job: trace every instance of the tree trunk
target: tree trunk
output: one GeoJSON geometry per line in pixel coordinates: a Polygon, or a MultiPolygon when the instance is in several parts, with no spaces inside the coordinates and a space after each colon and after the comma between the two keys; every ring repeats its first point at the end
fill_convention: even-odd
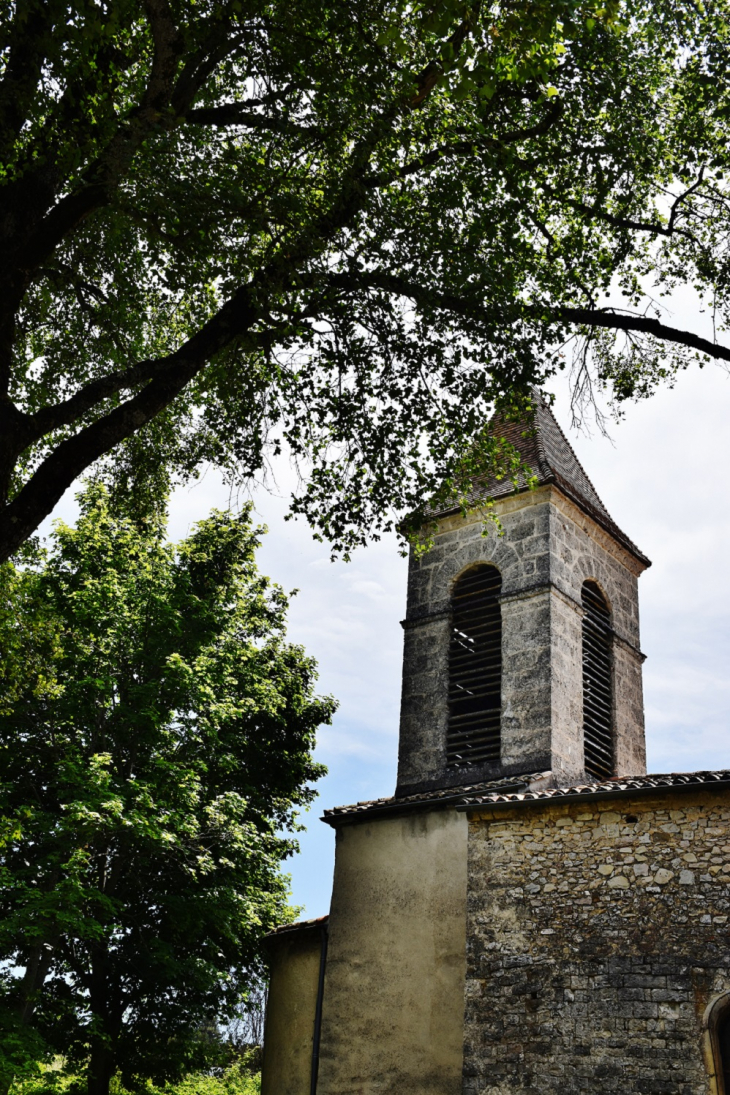
{"type": "Polygon", "coordinates": [[[106,1039],[98,1036],[92,1039],[91,1052],[87,1077],[87,1089],[88,1095],[109,1095],[110,1082],[115,1070],[115,1055],[113,1050],[106,1039]]]}
{"type": "Polygon", "coordinates": [[[90,1057],[87,1075],[87,1095],[109,1095],[110,1081],[116,1070],[116,1037],[118,1030],[113,1030],[111,991],[108,974],[108,963],[107,940],[90,943],[91,970],[90,991],[90,1005],[92,1017],[92,1034],[90,1040],[90,1057]]]}

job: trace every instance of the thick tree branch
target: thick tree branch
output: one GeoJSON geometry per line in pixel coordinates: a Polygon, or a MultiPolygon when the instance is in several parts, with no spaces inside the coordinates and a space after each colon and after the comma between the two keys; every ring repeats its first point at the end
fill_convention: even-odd
{"type": "Polygon", "coordinates": [[[247,287],[238,292],[217,315],[166,361],[165,369],[133,397],[59,445],[45,460],[4,511],[0,537],[0,561],[13,554],[51,511],[66,490],[83,471],[121,442],[135,433],[169,405],[214,354],[250,329],[259,314],[247,287]]]}
{"type": "Polygon", "coordinates": [[[0,147],[6,154],[20,133],[27,116],[28,107],[38,83],[54,21],[53,6],[36,0],[21,0],[15,6],[6,66],[0,84],[0,147]]]}
{"type": "MultiPolygon", "coordinates": [[[[56,202],[29,231],[26,225],[14,242],[9,242],[5,260],[4,280],[6,284],[4,309],[15,311],[35,270],[47,260],[58,246],[83,220],[108,203],[125,176],[139,147],[159,126],[171,128],[178,124],[209,75],[201,55],[197,57],[196,73],[191,73],[182,95],[175,83],[180,45],[179,35],[167,0],[146,0],[145,6],[154,43],[153,59],[145,88],[138,104],[119,125],[113,137],[85,171],[77,188],[56,202]],[[17,270],[22,271],[22,277],[17,277],[17,270]]],[[[214,58],[207,58],[213,66],[220,59],[221,45],[217,40],[214,58]]]]}
{"type": "Polygon", "coordinates": [[[693,242],[697,242],[695,235],[690,231],[677,226],[677,219],[683,204],[703,186],[705,170],[703,165],[699,171],[697,181],[676,197],[672,203],[666,225],[656,220],[643,221],[612,214],[601,208],[596,204],[590,204],[566,197],[558,191],[548,186],[544,186],[545,192],[570,208],[587,215],[589,219],[598,220],[621,230],[669,238],[676,235],[681,236],[693,242]]]}
{"type": "Polygon", "coordinates": [[[169,357],[143,360],[126,369],[113,372],[89,382],[66,400],[44,408],[30,417],[33,433],[32,440],[36,440],[53,431],[72,424],[99,404],[123,391],[132,389],[143,383],[150,381],[158,373],[171,366],[175,355],[169,357]]]}
{"type": "Polygon", "coordinates": [[[618,313],[600,309],[564,307],[558,307],[553,310],[556,318],[563,322],[591,327],[597,327],[628,332],[635,332],[649,335],[659,340],[687,347],[717,360],[730,362],[730,349],[716,342],[696,335],[691,332],[666,325],[650,317],[618,313]]]}
{"type": "MultiPolygon", "coordinates": [[[[408,105],[410,109],[416,109],[422,105],[430,95],[443,75],[444,71],[442,62],[434,60],[427,65],[419,75],[415,91],[409,100],[408,105]]],[[[453,53],[454,57],[458,56],[464,43],[479,16],[481,8],[481,0],[476,0],[471,9],[467,8],[467,12],[459,25],[449,38],[447,42],[453,53]]]]}
{"type": "MultiPolygon", "coordinates": [[[[682,329],[669,326],[651,317],[616,312],[609,309],[558,306],[526,306],[520,311],[528,318],[553,318],[560,323],[641,333],[662,341],[684,346],[715,359],[730,362],[730,348],[682,329]]],[[[487,309],[458,295],[439,292],[401,277],[375,272],[363,272],[324,275],[323,281],[341,290],[354,291],[371,288],[409,298],[422,307],[437,310],[444,310],[479,323],[492,324],[514,322],[514,318],[487,309]]]]}
{"type": "Polygon", "coordinates": [[[184,120],[188,123],[226,128],[232,126],[240,126],[257,130],[265,130],[285,134],[291,133],[298,136],[313,137],[321,137],[322,131],[318,126],[302,126],[283,117],[270,117],[251,113],[249,103],[228,103],[216,107],[196,108],[188,111],[184,120]]]}
{"type": "MultiPolygon", "coordinates": [[[[176,361],[185,347],[165,357],[143,360],[124,370],[120,370],[92,380],[67,399],[42,409],[34,414],[23,416],[23,426],[24,448],[53,431],[72,425],[106,400],[122,392],[131,390],[164,374],[175,366],[176,361]]],[[[270,326],[249,336],[252,346],[270,346],[285,325],[289,329],[292,321],[288,320],[279,327],[270,326]]],[[[222,313],[218,313],[205,328],[211,341],[215,342],[215,328],[222,313]]],[[[307,315],[306,311],[298,311],[297,318],[303,318],[307,315]]],[[[209,353],[225,348],[225,342],[209,353]]],[[[239,332],[229,333],[229,337],[238,337],[239,332]]]]}
{"type": "Polygon", "coordinates": [[[180,43],[178,32],[168,0],[143,0],[151,30],[154,47],[153,61],[149,78],[140,107],[141,111],[152,109],[159,111],[163,110],[169,100],[177,67],[177,61],[180,43]]]}
{"type": "Polygon", "coordinates": [[[369,187],[382,187],[398,179],[410,176],[435,165],[445,158],[471,156],[479,148],[497,151],[501,148],[545,134],[556,124],[564,112],[564,104],[560,101],[555,101],[551,106],[544,119],[532,126],[517,130],[510,131],[498,136],[452,143],[435,148],[423,156],[404,165],[396,171],[369,177],[363,184],[369,187]]]}
{"type": "MultiPolygon", "coordinates": [[[[196,37],[199,46],[185,61],[179,74],[171,98],[171,107],[176,116],[186,113],[202,88],[217,66],[223,59],[232,55],[241,41],[241,36],[235,33],[232,12],[235,8],[235,4],[229,2],[227,5],[213,9],[213,14],[209,19],[198,23],[196,37]]],[[[262,105],[253,100],[251,106],[262,105]]]]}
{"type": "Polygon", "coordinates": [[[670,238],[675,235],[680,235],[694,241],[693,233],[675,226],[675,210],[673,206],[671,216],[666,225],[656,221],[639,221],[614,215],[596,206],[565,197],[554,190],[544,187],[545,191],[568,207],[587,215],[589,219],[599,220],[616,228],[632,232],[638,232],[656,236],[659,235],[670,238]]]}

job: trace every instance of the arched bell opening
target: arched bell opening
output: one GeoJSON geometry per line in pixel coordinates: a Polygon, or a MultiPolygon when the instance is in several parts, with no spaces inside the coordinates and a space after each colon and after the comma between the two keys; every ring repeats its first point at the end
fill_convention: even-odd
{"type": "Polygon", "coordinates": [[[583,696],[584,765],[587,773],[600,779],[611,777],[615,768],[613,732],[613,660],[612,653],[613,633],[610,609],[600,588],[595,581],[589,580],[583,583],[581,597],[584,613],[582,628],[583,696]]]}
{"type": "Polygon", "coordinates": [[[499,598],[502,583],[500,571],[492,564],[480,564],[471,568],[457,579],[452,592],[452,616],[449,652],[449,716],[446,743],[447,766],[451,768],[500,763],[501,688],[502,680],[502,625],[499,598]]]}

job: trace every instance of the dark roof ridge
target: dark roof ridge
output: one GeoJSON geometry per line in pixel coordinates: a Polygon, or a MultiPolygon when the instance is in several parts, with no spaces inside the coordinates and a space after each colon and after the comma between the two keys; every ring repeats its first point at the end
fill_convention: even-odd
{"type": "Polygon", "coordinates": [[[561,475],[553,473],[553,484],[580,509],[595,521],[600,526],[611,535],[631,554],[647,568],[652,565],[651,561],[615,523],[610,516],[602,517],[601,512],[594,509],[587,500],[579,498],[576,492],[572,490],[570,484],[565,481],[561,475]]]}
{"type": "MultiPolygon", "coordinates": [[[[592,480],[585,470],[568,438],[552,412],[552,406],[544,392],[537,390],[536,395],[539,400],[539,408],[549,413],[552,422],[556,427],[570,454],[580,469],[585,479],[591,488],[607,517],[611,520],[610,516],[598,493],[592,480]]],[[[538,447],[544,455],[546,463],[553,473],[560,479],[564,478],[552,468],[547,456],[541,431],[538,431],[538,447]]]]}
{"type": "Polygon", "coordinates": [[[535,433],[535,439],[538,457],[538,461],[541,461],[544,467],[543,474],[547,480],[554,477],[555,473],[549,461],[545,447],[544,440],[538,417],[540,410],[549,410],[549,406],[547,403],[547,398],[542,391],[535,389],[533,393],[533,398],[535,401],[533,416],[534,420],[533,428],[535,433]]]}
{"type": "Polygon", "coordinates": [[[618,797],[624,794],[628,797],[636,793],[648,793],[667,788],[684,790],[721,784],[730,787],[730,770],[717,770],[682,773],[656,774],[641,776],[615,776],[601,782],[581,784],[571,786],[529,790],[510,794],[490,793],[464,796],[460,808],[467,809],[477,806],[508,805],[552,799],[597,799],[618,797]]]}
{"type": "Polygon", "coordinates": [[[543,463],[547,473],[543,472],[542,481],[546,483],[552,482],[569,498],[647,566],[651,565],[650,561],[617,525],[606,508],[593,482],[580,461],[568,438],[552,412],[552,405],[547,395],[539,389],[533,389],[535,442],[539,462],[543,463]],[[558,451],[549,452],[547,437],[551,430],[556,431],[560,441],[566,448],[569,459],[575,468],[564,467],[562,471],[555,465],[561,463],[562,454],[558,451]],[[581,478],[588,489],[584,489],[581,478]]]}
{"type": "Polygon", "coordinates": [[[436,805],[446,804],[462,800],[466,794],[487,790],[515,790],[537,786],[546,785],[552,778],[551,771],[540,771],[500,777],[485,781],[480,781],[399,796],[395,795],[372,800],[364,800],[352,805],[340,806],[325,810],[321,820],[331,825],[338,817],[374,812],[393,812],[416,805],[428,803],[436,805]]]}

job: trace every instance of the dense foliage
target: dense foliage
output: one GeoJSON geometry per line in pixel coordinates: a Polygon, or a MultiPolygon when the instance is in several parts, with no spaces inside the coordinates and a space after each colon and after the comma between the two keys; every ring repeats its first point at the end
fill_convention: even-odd
{"type": "Polygon", "coordinates": [[[0,1072],[6,1083],[40,1060],[60,1053],[70,1070],[87,1070],[89,1095],[105,1095],[115,1072],[131,1090],[147,1079],[160,1083],[202,1066],[217,1050],[207,1031],[235,1013],[247,983],[261,968],[260,937],[288,916],[282,861],[294,848],[295,808],[312,800],[311,782],[323,771],[310,756],[316,727],[331,717],[333,701],[313,696],[314,664],[284,636],[286,596],[257,572],[254,557],[257,540],[246,513],[237,518],[215,513],[175,548],[164,542],[164,521],[131,519],[111,509],[105,488],[95,485],[81,497],[82,513],[75,528],[57,524],[52,550],[35,568],[3,570],[4,592],[11,609],[0,636],[6,680],[0,714],[0,1006],[0,1072]]]}
{"type": "MultiPolygon", "coordinates": [[[[220,1075],[209,1073],[195,1073],[187,1075],[180,1080],[160,1088],[149,1082],[144,1086],[144,1095],[260,1095],[261,1083],[260,1073],[251,1073],[245,1068],[234,1064],[220,1075]]],[[[52,1067],[34,1078],[14,1084],[10,1095],[76,1095],[83,1082],[81,1077],[66,1074],[52,1067]]],[[[115,1080],[110,1086],[110,1095],[133,1095],[115,1080]]]]}
{"type": "Polygon", "coordinates": [[[655,300],[679,284],[690,284],[712,310],[717,334],[725,327],[728,302],[728,0],[608,0],[350,0],[0,0],[0,507],[0,558],[17,550],[83,469],[111,453],[117,482],[154,493],[166,475],[189,474],[207,459],[239,479],[255,474],[271,449],[288,445],[308,473],[295,505],[341,549],[386,525],[440,487],[449,491],[495,457],[483,426],[493,404],[512,405],[564,363],[567,342],[619,399],[644,394],[697,353],[730,360],[729,348],[668,323],[655,300]]]}

